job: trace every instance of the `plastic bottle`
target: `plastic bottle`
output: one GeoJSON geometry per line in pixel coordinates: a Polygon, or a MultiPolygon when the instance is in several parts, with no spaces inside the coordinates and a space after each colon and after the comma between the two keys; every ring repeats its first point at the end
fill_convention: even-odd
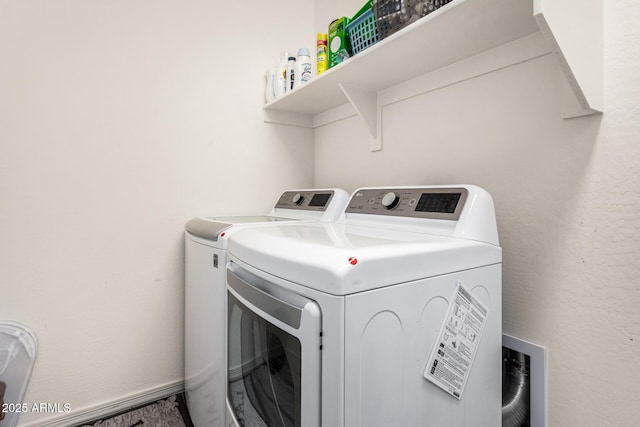
{"type": "Polygon", "coordinates": [[[308,82],[312,77],[312,64],[309,51],[307,48],[299,48],[296,61],[294,87],[298,87],[308,82]]]}
{"type": "Polygon", "coordinates": [[[275,85],[276,69],[272,68],[266,71],[265,76],[265,102],[267,103],[271,102],[276,99],[275,92],[275,85]]]}
{"type": "Polygon", "coordinates": [[[327,41],[328,37],[327,34],[321,33],[317,33],[317,42],[316,46],[317,50],[317,73],[320,74],[328,69],[328,58],[327,41]]]}
{"type": "Polygon", "coordinates": [[[275,94],[276,98],[283,96],[287,91],[287,77],[286,73],[289,54],[288,52],[282,52],[280,57],[276,71],[277,75],[276,74],[275,89],[275,94]]]}
{"type": "Polygon", "coordinates": [[[287,85],[286,90],[287,92],[293,90],[294,87],[295,77],[296,58],[294,56],[290,56],[287,63],[286,68],[286,75],[287,85]]]}

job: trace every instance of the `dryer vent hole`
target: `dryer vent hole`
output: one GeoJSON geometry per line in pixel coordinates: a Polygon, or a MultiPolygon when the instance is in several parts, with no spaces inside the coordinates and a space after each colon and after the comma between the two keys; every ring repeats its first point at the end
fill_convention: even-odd
{"type": "Polygon", "coordinates": [[[502,427],[530,427],[530,363],[530,356],[503,346],[502,349],[502,427]]]}

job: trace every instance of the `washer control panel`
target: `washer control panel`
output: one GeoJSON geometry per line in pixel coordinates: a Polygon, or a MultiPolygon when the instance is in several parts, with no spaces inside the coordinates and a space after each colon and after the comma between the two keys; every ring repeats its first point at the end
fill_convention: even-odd
{"type": "Polygon", "coordinates": [[[316,211],[325,211],[329,205],[334,193],[333,191],[329,190],[320,191],[304,190],[298,191],[287,191],[282,194],[275,206],[275,208],[286,209],[292,209],[316,211]]]}
{"type": "Polygon", "coordinates": [[[468,195],[468,190],[464,188],[428,188],[414,188],[362,189],[353,194],[345,212],[353,213],[422,218],[435,219],[458,220],[461,212],[468,195]]]}

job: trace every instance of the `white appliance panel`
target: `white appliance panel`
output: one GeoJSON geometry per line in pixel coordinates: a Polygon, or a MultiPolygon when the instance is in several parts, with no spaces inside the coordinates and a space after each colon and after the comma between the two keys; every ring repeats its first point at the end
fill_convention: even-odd
{"type": "Polygon", "coordinates": [[[436,427],[449,426],[499,426],[501,421],[501,409],[499,405],[486,405],[487,401],[499,402],[502,397],[500,335],[493,332],[501,329],[501,266],[490,266],[346,296],[345,319],[345,426],[362,426],[373,427],[406,426],[436,427]],[[490,310],[485,329],[491,331],[482,337],[469,379],[461,400],[457,400],[425,379],[423,375],[431,350],[435,345],[458,281],[462,281],[490,310]],[[473,424],[466,424],[466,420],[473,420],[473,424]]]}
{"type": "Polygon", "coordinates": [[[188,235],[185,239],[185,306],[189,308],[185,312],[185,348],[190,350],[185,352],[185,385],[188,407],[193,408],[189,413],[195,426],[223,426],[225,421],[226,375],[226,355],[224,350],[225,330],[215,325],[225,325],[226,309],[226,301],[220,294],[220,283],[224,282],[226,258],[227,252],[205,244],[206,241],[188,235]]]}
{"type": "Polygon", "coordinates": [[[237,231],[229,243],[229,250],[236,257],[257,268],[299,284],[335,295],[345,295],[390,285],[388,276],[392,274],[394,283],[410,281],[460,270],[501,263],[501,248],[492,244],[459,238],[448,238],[436,235],[341,224],[314,223],[310,224],[289,224],[281,226],[237,231]],[[290,258],[291,253],[297,254],[294,259],[290,258]]]}

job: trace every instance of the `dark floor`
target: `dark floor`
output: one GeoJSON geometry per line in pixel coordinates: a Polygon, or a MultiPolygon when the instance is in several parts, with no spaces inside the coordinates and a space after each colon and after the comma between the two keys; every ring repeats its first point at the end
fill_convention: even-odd
{"type": "MultiPolygon", "coordinates": [[[[184,393],[175,395],[177,404],[178,404],[177,408],[183,420],[186,427],[194,427],[189,415],[184,393]]],[[[157,402],[150,402],[144,405],[141,405],[122,412],[110,415],[108,418],[82,423],[74,427],[89,426],[100,426],[103,421],[116,417],[120,415],[135,411],[148,405],[156,403],[157,402]]],[[[122,426],[125,427],[146,427],[144,422],[140,421],[130,426],[122,426]]],[[[173,396],[169,396],[160,400],[165,400],[173,396]]]]}

